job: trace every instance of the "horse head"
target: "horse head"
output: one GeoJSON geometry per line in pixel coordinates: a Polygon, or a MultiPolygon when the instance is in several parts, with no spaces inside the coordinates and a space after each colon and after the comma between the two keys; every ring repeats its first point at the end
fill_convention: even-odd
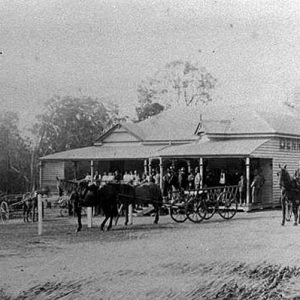
{"type": "Polygon", "coordinates": [[[277,174],[279,177],[279,182],[280,188],[290,188],[292,185],[292,181],[290,176],[286,168],[287,166],[288,165],[284,165],[284,167],[281,167],[281,165],[279,165],[280,170],[279,171],[277,174]]]}

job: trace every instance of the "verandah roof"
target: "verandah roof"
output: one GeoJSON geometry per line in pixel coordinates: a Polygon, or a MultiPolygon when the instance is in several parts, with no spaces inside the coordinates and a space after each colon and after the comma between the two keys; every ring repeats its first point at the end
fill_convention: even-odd
{"type": "Polygon", "coordinates": [[[270,139],[258,139],[250,138],[248,139],[242,139],[218,140],[210,140],[205,142],[201,142],[192,144],[188,144],[176,146],[170,146],[163,149],[159,149],[156,153],[156,157],[204,157],[239,156],[249,156],[260,146],[270,139]]]}
{"type": "Polygon", "coordinates": [[[163,147],[162,145],[156,146],[147,146],[141,145],[127,146],[122,145],[118,146],[94,146],[75,149],[56,153],[45,156],[40,159],[46,161],[62,160],[66,161],[69,160],[73,161],[80,160],[109,160],[140,159],[145,159],[150,157],[154,155],[155,151],[163,147]]]}

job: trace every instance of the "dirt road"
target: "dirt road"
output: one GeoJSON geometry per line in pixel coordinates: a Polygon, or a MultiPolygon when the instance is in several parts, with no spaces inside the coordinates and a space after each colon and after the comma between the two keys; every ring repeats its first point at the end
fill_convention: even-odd
{"type": "MultiPolygon", "coordinates": [[[[294,226],[289,221],[285,227],[280,226],[281,211],[263,211],[254,213],[240,213],[230,221],[223,220],[218,216],[200,224],[193,224],[188,221],[182,224],[174,223],[169,216],[162,217],[159,225],[152,224],[153,219],[149,217],[135,218],[135,225],[126,228],[121,223],[110,232],[100,232],[96,226],[88,230],[85,226],[81,233],[75,234],[75,220],[71,218],[56,218],[44,222],[44,232],[41,237],[37,235],[37,225],[12,222],[0,226],[1,241],[0,246],[0,299],[187,299],[300,299],[300,226],[294,226]]],[[[100,220],[96,219],[94,223],[98,225],[100,220]]]]}

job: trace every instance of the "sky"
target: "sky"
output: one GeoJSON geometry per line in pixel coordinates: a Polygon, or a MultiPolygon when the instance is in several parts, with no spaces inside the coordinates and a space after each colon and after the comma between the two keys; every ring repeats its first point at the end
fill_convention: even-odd
{"type": "Polygon", "coordinates": [[[254,0],[248,1],[234,0],[196,0],[192,1],[172,0],[135,0],[26,0],[21,1],[1,0],[0,5],[0,89],[0,110],[10,110],[18,112],[23,126],[28,126],[34,122],[35,115],[42,112],[44,102],[55,95],[64,96],[88,96],[118,103],[123,114],[134,115],[134,108],[137,103],[137,87],[140,82],[174,60],[197,62],[208,70],[219,81],[214,96],[216,102],[222,104],[248,104],[259,106],[273,107],[285,100],[290,99],[299,85],[300,69],[300,1],[277,0],[265,1],[254,0]]]}

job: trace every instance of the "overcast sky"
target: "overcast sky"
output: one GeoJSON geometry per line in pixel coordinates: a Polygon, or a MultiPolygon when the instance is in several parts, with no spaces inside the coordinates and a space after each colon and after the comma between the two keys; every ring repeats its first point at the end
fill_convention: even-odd
{"type": "Polygon", "coordinates": [[[149,76],[169,62],[179,59],[199,62],[218,79],[218,103],[243,103],[247,102],[268,105],[284,100],[299,83],[300,63],[300,1],[274,0],[269,1],[207,0],[184,1],[180,0],[159,1],[75,0],[26,0],[20,1],[0,0],[0,52],[0,76],[1,84],[0,93],[1,109],[14,110],[21,114],[21,119],[31,121],[36,113],[40,112],[43,102],[54,95],[82,95],[107,99],[119,103],[124,112],[133,113],[137,98],[136,87],[145,77],[149,76]]]}

